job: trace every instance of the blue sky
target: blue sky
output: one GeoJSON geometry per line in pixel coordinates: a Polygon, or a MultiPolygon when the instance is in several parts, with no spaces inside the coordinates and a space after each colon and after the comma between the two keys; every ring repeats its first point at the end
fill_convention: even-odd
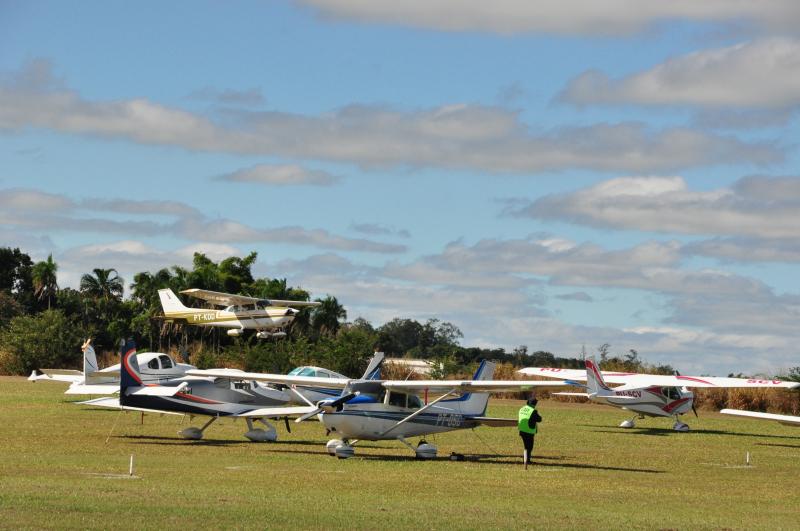
{"type": "Polygon", "coordinates": [[[283,277],[319,296],[334,294],[345,304],[350,319],[362,316],[377,325],[393,317],[450,320],[464,331],[463,344],[511,348],[521,345],[569,356],[610,342],[614,353],[636,348],[647,361],[670,363],[687,373],[770,372],[798,365],[800,164],[797,149],[800,96],[800,11],[792,0],[710,1],[595,0],[464,2],[305,0],[236,3],[0,2],[0,245],[19,246],[38,260],[52,253],[59,265],[59,284],[69,287],[94,267],[115,267],[128,282],[135,272],[190,262],[194,250],[218,259],[257,250],[259,275],[283,277]]]}

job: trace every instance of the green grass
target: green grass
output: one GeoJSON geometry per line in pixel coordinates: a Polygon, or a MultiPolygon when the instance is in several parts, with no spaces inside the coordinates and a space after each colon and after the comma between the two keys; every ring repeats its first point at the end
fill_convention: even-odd
{"type": "MultiPolygon", "coordinates": [[[[539,408],[544,420],[536,440],[535,465],[525,472],[521,464],[521,443],[514,429],[494,428],[455,432],[428,439],[438,445],[440,458],[433,462],[415,461],[400,443],[360,443],[352,460],[337,460],[324,453],[325,434],[318,422],[295,424],[289,435],[279,423],[279,443],[255,444],[243,439],[244,422],[219,421],[206,431],[207,441],[190,442],[176,437],[182,417],[148,415],[142,426],[139,414],[94,410],[68,403],[60,384],[28,382],[21,378],[1,377],[0,388],[0,528],[234,528],[403,529],[552,528],[619,529],[623,528],[694,529],[744,528],[797,529],[800,525],[800,498],[797,481],[800,470],[800,430],[771,423],[735,419],[708,412],[685,420],[694,428],[690,433],[672,433],[670,419],[639,420],[639,428],[629,431],[616,427],[628,413],[600,406],[541,402],[539,408]],[[453,451],[468,454],[467,462],[452,462],[445,458],[453,451]],[[126,478],[131,453],[135,458],[135,479],[126,478]],[[753,466],[743,467],[747,450],[751,453],[753,466]]],[[[489,415],[515,416],[519,401],[492,401],[489,415]]]]}

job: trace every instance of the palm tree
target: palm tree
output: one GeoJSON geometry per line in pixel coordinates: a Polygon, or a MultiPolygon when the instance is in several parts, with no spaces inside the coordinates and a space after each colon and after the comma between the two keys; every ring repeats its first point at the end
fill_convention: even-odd
{"type": "Polygon", "coordinates": [[[32,280],[34,289],[34,293],[38,300],[43,300],[46,296],[48,303],[48,309],[50,309],[52,296],[58,292],[57,273],[58,265],[52,260],[52,254],[50,254],[46,261],[42,261],[35,264],[31,271],[32,280]]]}
{"type": "Polygon", "coordinates": [[[345,309],[334,296],[328,296],[324,299],[316,299],[322,304],[314,309],[312,316],[312,327],[321,334],[326,334],[335,335],[340,327],[340,320],[346,319],[347,313],[345,309]]]}
{"type": "Polygon", "coordinates": [[[107,302],[113,299],[119,301],[122,297],[124,289],[124,282],[115,269],[107,269],[93,268],[94,276],[90,274],[85,274],[81,277],[80,284],[80,291],[84,294],[94,299],[102,299],[107,302]]]}

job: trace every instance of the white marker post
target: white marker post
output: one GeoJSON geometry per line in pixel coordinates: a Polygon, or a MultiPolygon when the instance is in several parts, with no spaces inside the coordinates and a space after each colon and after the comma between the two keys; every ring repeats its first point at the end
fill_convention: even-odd
{"type": "Polygon", "coordinates": [[[746,453],[746,466],[750,466],[750,453],[748,450],[746,453]]]}
{"type": "Polygon", "coordinates": [[[132,453],[130,456],[129,472],[129,476],[133,476],[134,464],[134,457],[132,453]]]}

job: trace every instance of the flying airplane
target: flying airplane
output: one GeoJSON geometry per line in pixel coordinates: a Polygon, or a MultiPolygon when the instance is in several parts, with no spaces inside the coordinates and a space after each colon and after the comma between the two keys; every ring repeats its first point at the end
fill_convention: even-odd
{"type": "MultiPolygon", "coordinates": [[[[226,369],[199,370],[189,371],[189,375],[226,378],[241,378],[291,386],[336,388],[341,389],[340,395],[309,404],[313,409],[297,419],[297,423],[317,415],[328,431],[339,437],[326,444],[327,452],[340,458],[352,457],[355,452],[353,446],[360,440],[397,440],[412,450],[419,459],[431,459],[437,456],[437,447],[422,440],[414,447],[406,439],[461,429],[473,428],[483,425],[496,427],[517,425],[517,419],[494,418],[485,416],[490,391],[524,391],[544,387],[558,387],[569,385],[563,382],[541,381],[509,381],[491,380],[495,367],[495,363],[482,361],[472,380],[384,380],[372,379],[322,378],[309,376],[250,373],[232,373],[226,369]],[[428,393],[441,394],[428,403],[428,393]]],[[[373,359],[370,366],[375,366],[379,353],[373,359]]]]}
{"type": "Polygon", "coordinates": [[[218,306],[224,306],[224,309],[187,308],[170,289],[160,289],[159,294],[165,318],[170,321],[182,321],[192,325],[228,328],[227,334],[234,337],[242,335],[246,329],[256,329],[256,337],[261,339],[286,337],[285,328],[291,323],[299,312],[296,308],[320,306],[319,302],[266,299],[199,289],[189,289],[179,292],[218,306]]]}
{"type": "MultiPolygon", "coordinates": [[[[120,363],[103,369],[99,369],[95,352],[91,344],[91,340],[87,339],[81,347],[83,354],[83,371],[64,369],[40,369],[43,374],[39,374],[34,370],[28,379],[33,382],[44,381],[52,381],[65,382],[70,384],[65,394],[109,395],[119,392],[120,370],[120,363]]],[[[175,362],[172,357],[163,353],[147,352],[138,354],[137,358],[140,376],[145,383],[153,383],[178,378],[184,376],[186,371],[197,368],[193,365],[175,362]]]]}
{"type": "Polygon", "coordinates": [[[538,376],[563,379],[587,388],[587,393],[577,393],[563,392],[553,394],[565,396],[582,396],[596,402],[626,409],[637,413],[634,417],[621,423],[620,428],[635,428],[635,420],[647,417],[675,417],[675,423],[672,428],[676,431],[689,431],[689,426],[679,420],[679,416],[691,410],[697,415],[694,405],[694,395],[688,388],[800,388],[800,383],[776,380],[672,375],[657,375],[604,371],[600,371],[593,359],[587,358],[585,362],[586,370],[553,368],[524,368],[517,372],[529,376],[538,376]],[[613,388],[609,387],[608,383],[623,385],[613,388]],[[576,382],[587,382],[584,386],[576,382]]]}
{"type": "Polygon", "coordinates": [[[800,427],[800,416],[796,416],[777,414],[731,409],[723,409],[719,412],[728,415],[764,420],[776,421],[781,424],[797,427],[800,427]]]}
{"type": "MultiPolygon", "coordinates": [[[[288,393],[242,378],[229,378],[224,379],[188,376],[159,383],[145,383],[138,369],[137,355],[134,343],[130,341],[124,345],[121,353],[119,397],[108,397],[79,402],[83,405],[144,412],[211,417],[202,427],[189,427],[180,431],[179,435],[187,439],[198,440],[202,438],[206,429],[220,417],[245,418],[248,428],[244,436],[254,442],[277,441],[277,431],[266,419],[283,418],[304,414],[314,410],[312,406],[284,407],[289,401],[288,393]],[[253,428],[253,420],[261,422],[266,429],[253,428]]],[[[286,419],[287,430],[289,425],[286,419]]]]}

